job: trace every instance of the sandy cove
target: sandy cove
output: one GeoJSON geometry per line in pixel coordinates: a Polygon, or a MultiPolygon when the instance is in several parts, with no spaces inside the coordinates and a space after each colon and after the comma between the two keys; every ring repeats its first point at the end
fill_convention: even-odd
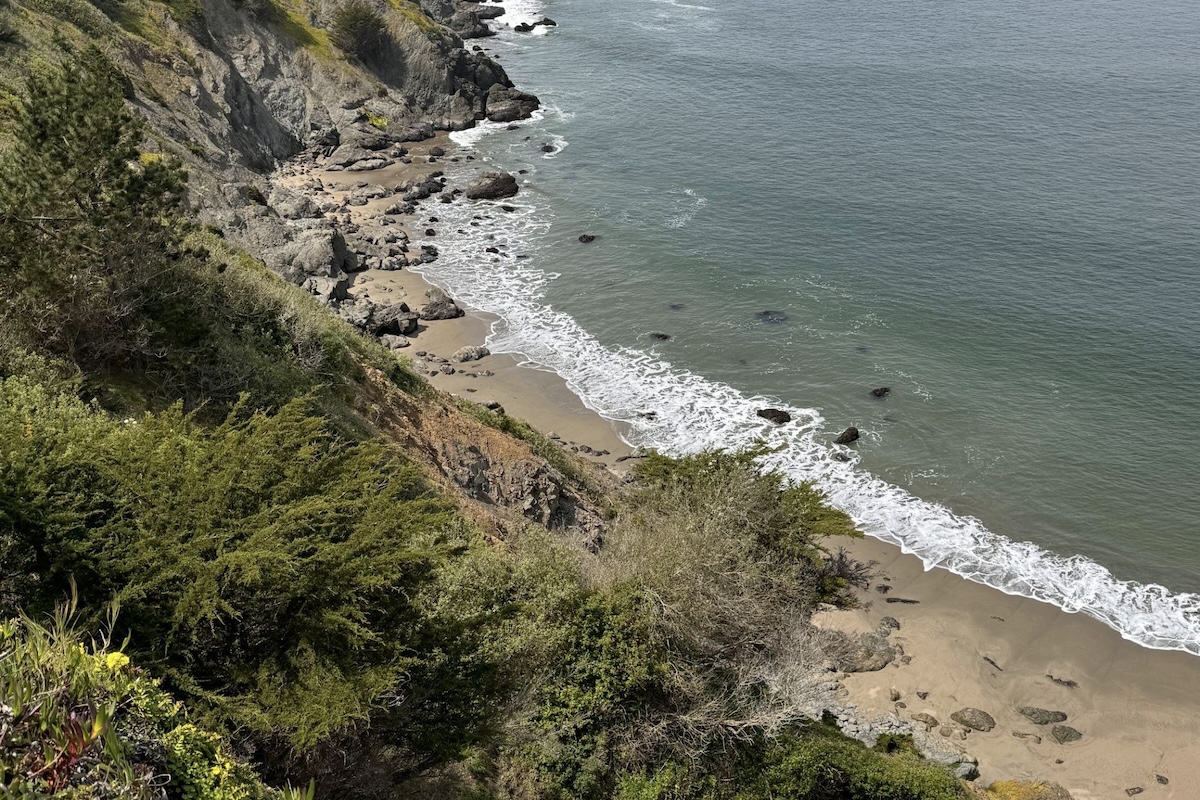
{"type": "MultiPolygon", "coordinates": [[[[1183,653],[1148,650],[1127,641],[1097,620],[1024,598],[1010,596],[938,569],[926,572],[920,560],[884,543],[871,539],[845,543],[858,558],[879,562],[876,584],[890,585],[888,592],[864,591],[859,610],[818,613],[815,622],[854,634],[877,630],[882,617],[892,616],[901,626],[890,638],[907,655],[878,671],[844,676],[841,702],[856,705],[859,717],[933,715],[950,735],[950,741],[979,760],[980,786],[1009,777],[1059,782],[1078,800],[1107,800],[1142,795],[1148,800],[1200,798],[1200,658],[1183,653]],[[1066,712],[1066,723],[1083,733],[1078,742],[1058,745],[1047,726],[1036,726],[1017,712],[1022,705],[1066,712]],[[996,718],[991,732],[969,731],[952,722],[949,715],[965,707],[980,708],[996,718]],[[1076,685],[1054,683],[1048,675],[1076,685]]],[[[496,317],[469,308],[464,317],[423,323],[402,351],[437,388],[480,402],[498,401],[511,414],[560,437],[564,447],[583,445],[609,455],[588,457],[611,466],[630,451],[612,424],[587,408],[558,375],[527,366],[511,355],[490,355],[443,374],[440,363],[465,345],[482,345],[496,317]]],[[[444,133],[408,147],[412,162],[363,173],[330,172],[311,165],[295,165],[277,178],[294,187],[315,176],[329,186],[363,182],[392,186],[442,168],[447,160],[465,161],[465,151],[429,160],[432,148],[455,149],[444,133]]],[[[382,304],[405,302],[418,309],[432,285],[415,271],[371,269],[354,274],[351,295],[382,304]]],[[[427,201],[412,215],[394,217],[414,245],[427,240],[423,234],[437,205],[427,201]]],[[[393,202],[386,197],[349,210],[352,223],[377,231],[369,220],[393,202]]],[[[350,191],[330,190],[327,195],[340,202],[350,191]]]]}

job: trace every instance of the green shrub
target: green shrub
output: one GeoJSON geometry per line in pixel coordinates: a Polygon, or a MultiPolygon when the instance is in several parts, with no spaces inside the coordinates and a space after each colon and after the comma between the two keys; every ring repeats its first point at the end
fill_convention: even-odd
{"type": "Polygon", "coordinates": [[[273,415],[236,410],[222,425],[207,429],[177,408],[118,423],[70,396],[52,394],[27,379],[11,378],[0,383],[0,518],[7,535],[2,556],[11,581],[31,584],[27,601],[47,607],[76,579],[84,608],[95,611],[119,597],[132,648],[181,690],[221,718],[256,731],[285,732],[299,747],[308,745],[355,720],[365,719],[372,703],[437,645],[414,605],[440,561],[455,551],[458,536],[449,505],[426,486],[418,470],[375,443],[348,445],[336,442],[307,399],[292,401],[273,415]]]}
{"type": "Polygon", "coordinates": [[[250,767],[234,759],[225,740],[187,721],[180,706],[105,637],[87,642],[70,629],[68,606],[60,608],[47,628],[25,616],[0,622],[0,731],[0,781],[5,797],[59,795],[74,797],[160,798],[164,782],[173,796],[198,800],[236,800],[299,799],[293,792],[281,793],[263,785],[250,767]]]}
{"type": "Polygon", "coordinates": [[[372,60],[379,50],[388,44],[391,38],[384,16],[365,0],[345,0],[334,13],[332,28],[332,40],[342,50],[364,61],[372,60]]]}
{"type": "Polygon", "coordinates": [[[815,726],[798,736],[788,737],[767,748],[762,766],[743,773],[744,788],[736,796],[738,800],[757,800],[762,797],[777,800],[963,800],[965,795],[957,779],[946,769],[903,753],[893,756],[879,754],[848,738],[815,726]]]}

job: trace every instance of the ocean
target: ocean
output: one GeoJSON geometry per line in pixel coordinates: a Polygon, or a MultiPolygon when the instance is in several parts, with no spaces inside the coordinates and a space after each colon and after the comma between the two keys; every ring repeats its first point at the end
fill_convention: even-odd
{"type": "Polygon", "coordinates": [[[491,123],[452,136],[477,154],[464,173],[487,166],[526,171],[514,212],[462,203],[439,207],[442,257],[423,271],[471,306],[499,315],[488,345],[562,375],[587,405],[614,421],[627,441],[679,454],[707,447],[744,447],[761,438],[778,449],[765,462],[795,478],[815,481],[869,533],[970,579],[1097,617],[1145,647],[1200,651],[1200,293],[1200,6],[1178,0],[954,3],[925,0],[697,0],[514,0],[496,24],[501,35],[477,42],[496,55],[519,86],[541,96],[545,109],[515,130],[491,123]],[[787,409],[794,421],[777,428],[754,414],[765,406],[787,409]],[[545,15],[559,25],[519,35],[510,26],[545,15]],[[846,449],[831,440],[852,424],[864,438],[846,449]]]}

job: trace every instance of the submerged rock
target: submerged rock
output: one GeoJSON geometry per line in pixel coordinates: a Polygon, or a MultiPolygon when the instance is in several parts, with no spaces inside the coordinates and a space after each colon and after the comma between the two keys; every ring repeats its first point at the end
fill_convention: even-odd
{"type": "Polygon", "coordinates": [[[1072,727],[1063,725],[1055,725],[1051,730],[1051,735],[1054,740],[1060,744],[1065,744],[1082,739],[1082,733],[1072,727]]]}
{"type": "Polygon", "coordinates": [[[891,391],[891,387],[880,387],[872,390],[871,392],[872,396],[882,399],[889,395],[891,391]]]}
{"type": "Polygon", "coordinates": [[[1066,721],[1069,717],[1066,713],[1059,711],[1054,711],[1036,707],[1019,707],[1018,712],[1037,725],[1044,725],[1058,723],[1066,721]]]}
{"type": "Polygon", "coordinates": [[[578,237],[578,241],[582,243],[590,243],[594,241],[597,237],[594,235],[587,234],[583,234],[578,237]]]}
{"type": "Polygon", "coordinates": [[[788,318],[785,312],[772,310],[765,310],[757,313],[756,317],[759,321],[768,323],[777,324],[785,322],[788,318]]]}

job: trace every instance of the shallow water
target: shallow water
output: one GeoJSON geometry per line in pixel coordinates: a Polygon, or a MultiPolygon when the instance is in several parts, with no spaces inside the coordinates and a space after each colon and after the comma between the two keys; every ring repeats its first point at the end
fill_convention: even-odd
{"type": "MultiPolygon", "coordinates": [[[[674,451],[746,443],[763,434],[788,447],[775,460],[793,475],[816,479],[872,533],[977,580],[1094,614],[1143,644],[1200,650],[1200,585],[1200,549],[1193,545],[1200,508],[1200,460],[1191,450],[1200,433],[1200,181],[1200,8],[1173,0],[1004,4],[911,2],[605,2],[519,0],[502,23],[549,14],[560,26],[535,38],[507,32],[485,43],[520,85],[541,95],[548,110],[516,132],[495,125],[455,135],[499,167],[530,170],[515,213],[492,212],[495,242],[471,235],[452,238],[429,273],[472,303],[505,317],[491,343],[561,372],[592,407],[625,423],[630,439],[674,451]],[[826,443],[850,423],[863,429],[857,466],[833,461],[826,443]],[[768,401],[792,409],[798,422],[773,430],[752,413],[768,401]],[[493,258],[482,247],[498,242],[529,259],[493,258]],[[767,308],[787,314],[774,325],[755,317],[767,308]],[[885,401],[869,395],[876,386],[892,387],[885,401]]],[[[469,229],[470,208],[456,204],[446,228],[469,229]]]]}

